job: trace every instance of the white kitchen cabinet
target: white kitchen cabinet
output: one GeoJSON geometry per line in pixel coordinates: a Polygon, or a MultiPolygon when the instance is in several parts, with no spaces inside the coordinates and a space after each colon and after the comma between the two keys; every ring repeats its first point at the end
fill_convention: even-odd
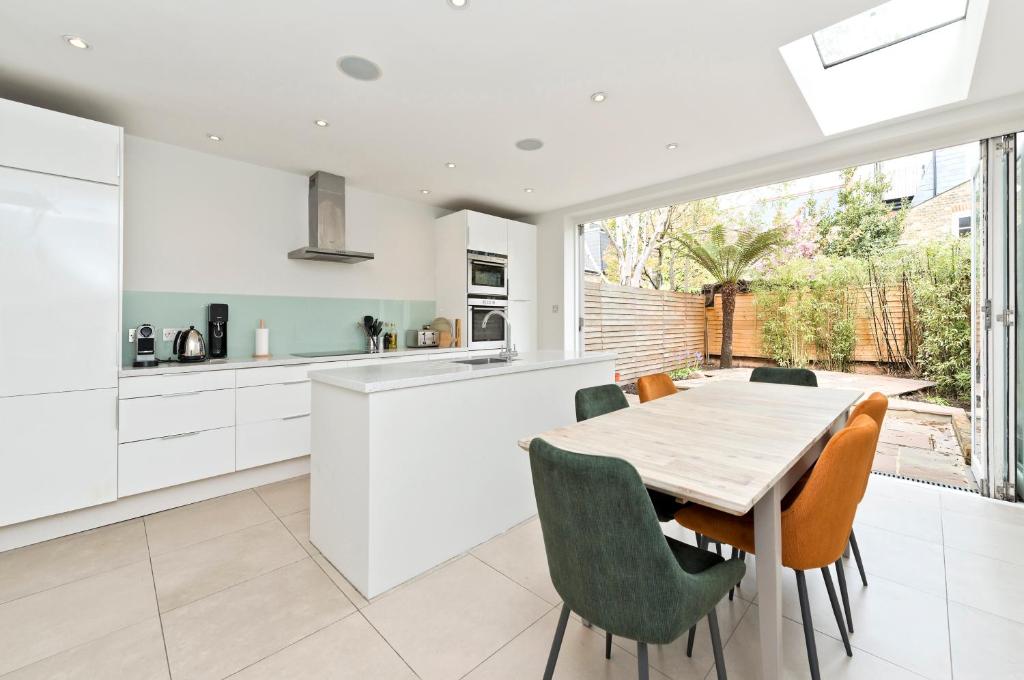
{"type": "Polygon", "coordinates": [[[537,350],[537,302],[530,300],[514,300],[509,302],[509,312],[511,327],[511,340],[517,351],[522,352],[528,352],[537,350]]]}
{"type": "Polygon", "coordinates": [[[236,424],[252,423],[308,414],[310,410],[310,382],[306,380],[301,381],[240,388],[236,389],[236,424]]]}
{"type": "Polygon", "coordinates": [[[228,427],[200,432],[190,432],[124,444],[118,446],[118,496],[122,497],[234,472],[235,468],[235,427],[228,427]]]}
{"type": "Polygon", "coordinates": [[[508,220],[498,217],[472,211],[465,211],[467,226],[467,249],[482,252],[504,255],[508,255],[508,220]]]}
{"type": "Polygon", "coordinates": [[[120,400],[119,442],[124,443],[227,427],[235,425],[235,390],[216,390],[214,391],[179,393],[120,400]]]}
{"type": "Polygon", "coordinates": [[[4,442],[0,448],[0,526],[65,512],[117,500],[117,389],[113,388],[28,396],[0,398],[0,428],[4,442]]]}
{"type": "Polygon", "coordinates": [[[234,370],[212,370],[206,371],[171,373],[155,375],[146,375],[123,378],[119,381],[119,396],[122,400],[136,397],[165,396],[214,390],[234,389],[235,385],[234,370]]]}
{"type": "Polygon", "coordinates": [[[291,383],[308,381],[308,372],[321,364],[300,364],[298,365],[290,365],[274,366],[237,370],[235,384],[239,388],[272,384],[291,383]]]}
{"type": "Polygon", "coordinates": [[[118,187],[26,171],[0,167],[0,397],[116,387],[119,364],[120,258],[120,200],[118,187]]]}
{"type": "Polygon", "coordinates": [[[307,455],[310,453],[310,415],[306,414],[293,416],[268,421],[239,424],[236,431],[236,468],[240,470],[307,455]]]}
{"type": "Polygon", "coordinates": [[[508,220],[508,276],[509,300],[537,300],[537,240],[536,229],[534,225],[508,220]]]}
{"type": "Polygon", "coordinates": [[[114,185],[120,184],[122,130],[118,127],[12,101],[0,99],[0,165],[67,177],[114,185]]]}

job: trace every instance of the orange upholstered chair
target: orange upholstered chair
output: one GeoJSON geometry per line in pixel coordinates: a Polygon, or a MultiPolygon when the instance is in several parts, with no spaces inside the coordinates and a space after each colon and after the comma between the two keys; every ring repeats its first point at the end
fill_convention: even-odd
{"type": "Polygon", "coordinates": [[[665,373],[659,373],[641,377],[637,381],[637,389],[639,397],[641,403],[643,403],[677,393],[678,391],[669,375],[665,373]]]}
{"type": "MultiPolygon", "coordinates": [[[[872,465],[879,427],[869,415],[859,415],[830,439],[801,491],[782,511],[782,564],[796,572],[808,655],[812,677],[816,680],[820,677],[804,571],[812,569],[821,569],[837,623],[848,655],[853,655],[828,566],[841,559],[851,532],[856,509],[872,465]]],[[[692,503],[681,508],[676,514],[676,521],[700,535],[755,554],[753,513],[735,516],[692,503]]]]}

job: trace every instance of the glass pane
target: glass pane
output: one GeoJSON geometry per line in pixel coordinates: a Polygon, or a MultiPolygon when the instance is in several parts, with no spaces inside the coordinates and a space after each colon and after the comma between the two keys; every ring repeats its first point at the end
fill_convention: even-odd
{"type": "Polygon", "coordinates": [[[874,8],[814,33],[813,37],[823,64],[827,68],[956,22],[966,18],[968,0],[891,0],[874,8]]]}
{"type": "Polygon", "coordinates": [[[479,286],[498,287],[504,287],[505,268],[501,266],[475,262],[472,265],[472,277],[473,285],[479,286]]]}
{"type": "MultiPolygon", "coordinates": [[[[1024,230],[1024,214],[1022,188],[1022,175],[1024,175],[1024,162],[1022,162],[1022,144],[1024,144],[1024,132],[1016,136],[1015,181],[1015,208],[1013,218],[1016,238],[1015,268],[1016,274],[1016,297],[1014,308],[1019,316],[1024,304],[1024,230]]],[[[1016,343],[1015,382],[1015,402],[1012,406],[1016,409],[1015,428],[1015,491],[1018,498],[1024,498],[1024,430],[1024,410],[1021,398],[1024,393],[1024,374],[1021,369],[1024,364],[1024,339],[1018,333],[1015,338],[1016,343]]]]}
{"type": "Polygon", "coordinates": [[[489,308],[472,308],[472,339],[474,342],[489,341],[504,341],[504,337],[505,321],[497,314],[492,316],[488,321],[486,327],[482,326],[483,318],[492,310],[489,308]]]}

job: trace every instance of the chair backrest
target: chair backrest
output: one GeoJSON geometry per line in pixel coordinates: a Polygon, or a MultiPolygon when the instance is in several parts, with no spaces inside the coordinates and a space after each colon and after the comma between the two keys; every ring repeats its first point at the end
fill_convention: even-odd
{"type": "Polygon", "coordinates": [[[578,390],[575,395],[576,421],[582,421],[625,408],[629,406],[628,402],[621,388],[614,384],[608,384],[585,388],[578,390]]]}
{"type": "Polygon", "coordinates": [[[691,614],[697,603],[686,593],[689,576],[680,568],[667,543],[644,486],[636,470],[625,460],[567,452],[535,437],[530,446],[531,472],[551,579],[561,598],[574,612],[612,634],[646,642],[671,641],[701,614],[691,614]]]}
{"type": "Polygon", "coordinates": [[[831,564],[841,556],[847,543],[862,490],[870,473],[878,431],[878,425],[868,415],[860,415],[830,439],[798,496],[783,513],[783,560],[786,565],[795,569],[815,569],[831,564]]]}
{"type": "MultiPolygon", "coordinates": [[[[874,392],[865,399],[857,404],[852,411],[847,423],[853,423],[860,415],[867,415],[876,423],[879,431],[872,445],[873,450],[877,451],[877,447],[878,441],[888,407],[888,398],[883,394],[879,392],[874,392]]],[[[870,479],[870,474],[864,480],[864,485],[860,494],[861,501],[866,493],[867,486],[870,479]]]]}
{"type": "Polygon", "coordinates": [[[659,373],[640,377],[637,381],[637,389],[640,401],[642,403],[674,394],[678,392],[677,388],[668,374],[664,373],[659,373]]]}
{"type": "Polygon", "coordinates": [[[750,377],[750,382],[757,382],[794,385],[812,387],[818,387],[816,375],[813,371],[805,368],[763,367],[756,367],[750,377]]]}

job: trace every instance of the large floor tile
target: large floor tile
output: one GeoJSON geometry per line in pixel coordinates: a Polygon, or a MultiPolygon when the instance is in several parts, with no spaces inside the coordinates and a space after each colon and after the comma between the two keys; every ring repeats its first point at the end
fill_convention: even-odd
{"type": "MultiPolygon", "coordinates": [[[[875,497],[884,496],[914,503],[933,510],[938,510],[941,506],[941,498],[946,493],[950,493],[949,490],[918,482],[881,475],[874,474],[870,476],[866,493],[866,498],[870,499],[875,497]]],[[[959,491],[951,493],[964,493],[959,491]]]]}
{"type": "Polygon", "coordinates": [[[165,680],[169,677],[159,618],[155,617],[109,634],[101,638],[47,658],[4,676],[4,680],[165,680]]]}
{"type": "Polygon", "coordinates": [[[172,675],[175,680],[219,679],[267,657],[344,617],[356,610],[310,559],[305,559],[179,608],[163,615],[165,639],[172,675]]]}
{"type": "Polygon", "coordinates": [[[154,556],[268,521],[275,517],[253,490],[249,490],[204,501],[147,516],[145,520],[150,550],[154,556]]]}
{"type": "MultiPolygon", "coordinates": [[[[872,576],[877,576],[944,597],[946,589],[943,547],[939,544],[918,539],[868,525],[859,525],[855,531],[870,584],[872,576]]],[[[862,587],[856,564],[851,554],[850,560],[844,560],[848,580],[852,587],[862,587]]]]}
{"type": "Polygon", "coordinates": [[[314,561],[336,586],[356,607],[361,608],[369,604],[368,600],[321,554],[318,552],[312,556],[314,561]]]}
{"type": "MultiPolygon", "coordinates": [[[[554,675],[555,680],[634,680],[637,676],[637,660],[634,655],[621,649],[615,649],[610,660],[604,658],[604,635],[583,627],[576,619],[570,618],[561,647],[554,675]]],[[[549,613],[487,659],[466,676],[466,680],[517,680],[542,677],[559,617],[560,606],[552,609],[549,613]]],[[[665,676],[652,667],[650,677],[654,680],[667,680],[665,676]]],[[[693,675],[694,680],[698,680],[704,675],[693,675]]]]}
{"type": "Polygon", "coordinates": [[[552,606],[474,557],[468,556],[452,562],[375,600],[362,610],[372,624],[424,680],[442,680],[461,677],[545,614],[552,606]]]}
{"type": "Polygon", "coordinates": [[[551,581],[539,520],[535,518],[520,525],[476,548],[471,552],[477,557],[551,604],[558,604],[561,600],[551,581]]]}
{"type": "Polygon", "coordinates": [[[304,680],[416,680],[416,676],[379,634],[371,627],[364,617],[356,613],[313,634],[232,676],[232,680],[278,680],[282,678],[300,678],[304,680]]]}
{"type": "Polygon", "coordinates": [[[6,552],[0,554],[0,603],[143,560],[149,557],[143,520],[138,519],[99,528],[6,552]]]}
{"type": "MultiPolygon", "coordinates": [[[[830,680],[921,680],[920,676],[896,665],[863,652],[855,652],[853,659],[847,657],[840,641],[817,632],[815,639],[818,654],[821,677],[830,680]]],[[[730,680],[757,680],[760,676],[760,650],[757,606],[751,606],[732,637],[726,644],[724,651],[725,664],[730,680]]],[[[783,679],[788,680],[809,680],[810,673],[802,625],[783,618],[783,679]]],[[[716,677],[713,672],[708,678],[716,677]]]]}
{"type": "Polygon", "coordinates": [[[155,617],[157,613],[149,561],[146,560],[57,587],[0,605],[0,675],[93,640],[146,619],[155,617]]]}
{"type": "Polygon", "coordinates": [[[160,610],[167,611],[309,556],[277,518],[268,522],[153,557],[153,571],[160,610]]]}
{"type": "Polygon", "coordinates": [[[319,550],[310,542],[309,533],[309,509],[281,517],[281,521],[308,554],[312,556],[320,554],[319,550]]]}
{"type": "Polygon", "coordinates": [[[946,558],[948,581],[948,596],[950,601],[970,606],[993,614],[1024,623],[1024,581],[1021,565],[947,547],[946,558]]]}
{"type": "Polygon", "coordinates": [[[876,527],[922,540],[938,543],[942,542],[942,531],[941,512],[939,508],[908,498],[903,498],[877,493],[873,494],[869,493],[858,507],[855,526],[868,525],[876,527]]]}
{"type": "Polygon", "coordinates": [[[955,680],[986,680],[1024,678],[1024,670],[1020,658],[1020,650],[1024,648],[1024,624],[1012,621],[956,603],[950,603],[949,620],[952,643],[952,661],[955,680]]]}
{"type": "Polygon", "coordinates": [[[308,474],[296,478],[285,480],[257,488],[256,491],[264,501],[278,517],[282,517],[309,509],[309,497],[310,483],[308,474]]]}
{"type": "Polygon", "coordinates": [[[964,515],[969,515],[980,518],[989,518],[1004,522],[1024,524],[1024,504],[1007,502],[986,498],[976,494],[947,492],[941,495],[943,512],[954,512],[964,515]]]}
{"type": "Polygon", "coordinates": [[[945,545],[954,548],[983,555],[1005,561],[1013,562],[1019,565],[1024,565],[1024,516],[1018,522],[1006,522],[991,516],[983,517],[946,511],[942,513],[943,527],[945,545]]]}

